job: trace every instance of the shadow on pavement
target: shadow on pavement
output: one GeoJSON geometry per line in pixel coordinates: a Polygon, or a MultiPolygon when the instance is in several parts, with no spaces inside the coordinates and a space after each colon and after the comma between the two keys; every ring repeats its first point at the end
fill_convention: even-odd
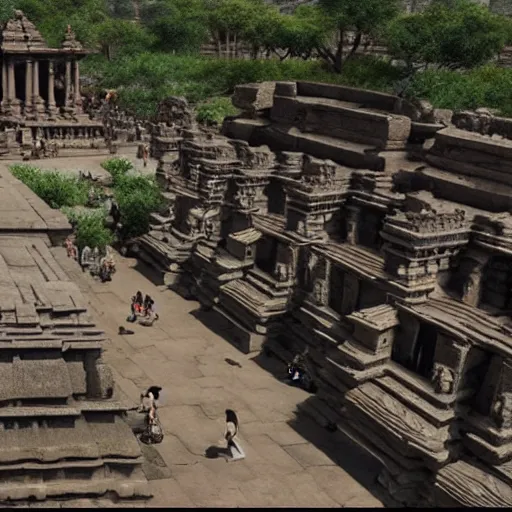
{"type": "MultiPolygon", "coordinates": [[[[318,396],[311,394],[304,401],[297,405],[294,418],[288,421],[289,426],[299,435],[322,452],[335,464],[345,471],[384,504],[387,499],[377,483],[377,478],[383,467],[381,462],[355,443],[335,426],[336,424],[324,417],[319,411],[325,410],[326,403],[318,396]]],[[[288,355],[286,350],[278,356],[272,352],[264,349],[259,353],[250,359],[285,385],[289,385],[286,381],[286,364],[283,359],[288,355]]]]}
{"type": "MultiPolygon", "coordinates": [[[[289,426],[302,437],[322,452],[337,465],[345,471],[377,498],[383,500],[377,486],[377,477],[383,468],[382,463],[356,444],[342,432],[338,430],[334,432],[322,427],[307,414],[298,410],[295,417],[288,421],[289,426]]],[[[321,401],[317,396],[311,396],[298,406],[301,410],[304,406],[315,410],[314,401],[321,401]]]]}
{"type": "Polygon", "coordinates": [[[136,264],[132,268],[138,272],[156,286],[161,286],[165,285],[163,276],[161,273],[156,271],[149,266],[143,262],[137,259],[136,264]]]}
{"type": "Polygon", "coordinates": [[[229,452],[227,448],[219,447],[213,445],[208,447],[205,451],[205,457],[209,459],[216,459],[220,457],[225,457],[229,456],[229,452]]]}

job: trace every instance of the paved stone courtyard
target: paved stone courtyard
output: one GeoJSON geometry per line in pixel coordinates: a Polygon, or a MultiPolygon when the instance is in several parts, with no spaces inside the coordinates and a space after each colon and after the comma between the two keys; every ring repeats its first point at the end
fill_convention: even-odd
{"type": "MultiPolygon", "coordinates": [[[[253,360],[254,356],[243,355],[222,338],[213,333],[191,314],[199,304],[186,300],[148,279],[149,270],[131,259],[118,258],[118,271],[111,283],[102,284],[81,270],[76,263],[66,257],[64,248],[54,248],[54,255],[67,273],[81,287],[97,325],[106,331],[112,341],[106,349],[105,358],[114,371],[118,389],[131,406],[137,401],[141,391],[154,383],[163,387],[165,395],[159,414],[166,434],[162,443],[155,447],[144,447],[147,463],[145,469],[154,497],[148,506],[219,507],[366,507],[383,506],[371,491],[379,467],[374,461],[356,448],[339,433],[328,433],[310,419],[295,415],[296,405],[309,398],[305,392],[282,383],[253,360]],[[246,460],[229,463],[222,459],[207,459],[204,455],[206,447],[221,444],[224,428],[224,410],[229,407],[237,410],[241,425],[240,438],[247,455],[246,460]],[[160,318],[153,327],[134,326],[135,336],[117,336],[118,325],[126,325],[130,298],[138,289],[155,299],[160,318]],[[228,365],[226,358],[239,362],[241,367],[228,365]]],[[[95,505],[91,500],[73,500],[72,506],[95,505]]],[[[272,358],[268,364],[280,365],[272,358]]]]}
{"type": "MultiPolygon", "coordinates": [[[[154,497],[147,506],[197,507],[382,507],[381,501],[374,494],[375,480],[380,468],[378,464],[339,433],[328,433],[309,418],[296,413],[297,406],[310,398],[304,391],[286,385],[273,375],[284,377],[286,368],[275,359],[243,354],[201,323],[193,314],[198,308],[198,302],[187,301],[156,282],[148,268],[131,259],[117,258],[118,271],[111,283],[102,284],[80,269],[77,263],[67,258],[64,247],[51,249],[62,267],[83,292],[96,325],[106,331],[111,340],[105,351],[105,358],[113,369],[118,391],[129,407],[137,403],[141,391],[153,384],[163,386],[165,395],[159,413],[165,433],[164,442],[154,447],[143,446],[146,463],[144,469],[154,497]],[[223,445],[225,408],[235,408],[241,422],[240,438],[247,455],[246,460],[228,463],[223,458],[207,459],[204,454],[207,447],[223,445]],[[155,299],[160,318],[152,328],[134,326],[135,335],[121,337],[117,334],[119,325],[126,325],[130,298],[137,290],[150,294],[155,299]],[[227,364],[226,358],[237,361],[242,367],[227,364]]],[[[42,169],[88,170],[95,174],[104,173],[99,164],[110,156],[100,155],[92,157],[30,161],[42,169]]],[[[70,501],[33,503],[30,507],[80,507],[117,506],[106,500],[79,499],[70,501]]],[[[138,169],[142,170],[142,161],[136,159],[134,150],[127,149],[118,155],[130,158],[138,169]]],[[[0,162],[3,177],[12,162],[0,162]]],[[[156,161],[150,161],[146,172],[154,172],[156,161]]]]}

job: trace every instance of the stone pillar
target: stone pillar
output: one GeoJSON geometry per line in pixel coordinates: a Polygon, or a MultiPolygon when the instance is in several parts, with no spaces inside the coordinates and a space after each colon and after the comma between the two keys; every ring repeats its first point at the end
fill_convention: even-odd
{"type": "Polygon", "coordinates": [[[65,82],[65,101],[64,106],[67,107],[71,106],[71,101],[70,103],[71,95],[71,62],[70,60],[66,60],[65,82]]]}
{"type": "Polygon", "coordinates": [[[55,90],[54,71],[54,65],[53,61],[49,61],[48,84],[48,96],[47,111],[49,119],[54,119],[56,114],[55,90]]]}
{"type": "Polygon", "coordinates": [[[33,113],[33,63],[31,59],[26,59],[25,90],[24,112],[25,116],[31,116],[33,113]]]}
{"type": "Polygon", "coordinates": [[[11,60],[9,60],[8,67],[8,90],[9,100],[11,101],[15,100],[15,81],[14,66],[14,62],[11,60]]]}
{"type": "Polygon", "coordinates": [[[14,64],[14,60],[9,59],[8,66],[8,96],[12,114],[18,116],[16,115],[20,115],[20,101],[16,98],[15,75],[14,64]]]}
{"type": "Polygon", "coordinates": [[[7,62],[5,56],[2,61],[2,91],[1,108],[1,112],[5,114],[9,109],[8,83],[8,79],[7,62]]]}
{"type": "Polygon", "coordinates": [[[35,60],[33,64],[33,108],[35,116],[38,117],[44,113],[44,102],[40,95],[39,76],[39,61],[35,60]]]}
{"type": "Polygon", "coordinates": [[[80,89],[80,81],[79,62],[76,60],[74,63],[74,106],[77,113],[81,113],[82,101],[80,89]]]}

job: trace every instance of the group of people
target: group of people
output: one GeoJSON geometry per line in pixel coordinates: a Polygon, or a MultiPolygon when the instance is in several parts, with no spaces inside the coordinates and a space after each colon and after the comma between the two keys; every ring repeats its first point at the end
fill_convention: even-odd
{"type": "Polygon", "coordinates": [[[155,309],[155,302],[147,293],[144,298],[142,292],[137,291],[136,295],[131,298],[131,309],[130,316],[128,316],[127,321],[131,323],[135,322],[139,317],[139,324],[146,326],[152,326],[153,324],[159,317],[155,309]]]}

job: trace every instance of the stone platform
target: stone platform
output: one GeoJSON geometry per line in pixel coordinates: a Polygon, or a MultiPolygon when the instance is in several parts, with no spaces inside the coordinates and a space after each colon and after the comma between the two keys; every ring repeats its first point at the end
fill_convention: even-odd
{"type": "Polygon", "coordinates": [[[31,191],[28,187],[12,176],[6,164],[0,162],[0,235],[8,233],[20,236],[48,235],[55,243],[61,243],[72,230],[67,218],[59,211],[51,208],[31,191]]]}
{"type": "Polygon", "coordinates": [[[94,324],[88,313],[88,304],[78,288],[67,276],[50,251],[51,245],[60,244],[71,229],[65,217],[59,212],[50,208],[10,174],[3,164],[0,169],[0,292],[2,299],[0,310],[0,432],[0,502],[8,503],[31,499],[38,501],[61,497],[95,496],[118,500],[148,498],[147,480],[142,470],[143,459],[140,447],[125,419],[126,404],[120,402],[110,369],[102,360],[102,351],[107,339],[103,331],[94,324]]]}

